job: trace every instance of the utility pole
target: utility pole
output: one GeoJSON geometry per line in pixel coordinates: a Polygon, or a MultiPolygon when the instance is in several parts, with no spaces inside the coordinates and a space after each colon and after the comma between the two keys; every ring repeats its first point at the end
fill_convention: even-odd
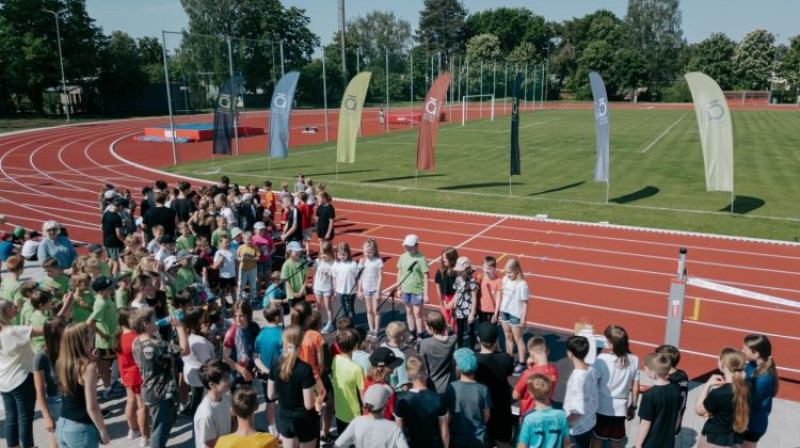
{"type": "Polygon", "coordinates": [[[341,45],[342,74],[343,82],[343,89],[346,89],[348,81],[347,82],[348,78],[346,64],[346,54],[345,43],[346,39],[345,36],[346,32],[345,13],[345,0],[339,0],[338,4],[339,6],[339,13],[341,45]]]}
{"type": "Polygon", "coordinates": [[[67,104],[65,108],[66,120],[70,122],[70,115],[71,99],[69,94],[66,89],[65,76],[61,43],[59,20],[59,15],[68,11],[65,9],[55,11],[44,9],[42,11],[53,14],[55,21],[57,36],[57,42],[59,57],[62,85],[62,92],[67,96],[67,104]]]}

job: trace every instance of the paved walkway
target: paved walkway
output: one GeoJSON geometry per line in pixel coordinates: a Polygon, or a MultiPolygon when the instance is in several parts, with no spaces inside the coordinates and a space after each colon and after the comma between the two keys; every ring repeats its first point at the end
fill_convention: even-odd
{"type": "MultiPolygon", "coordinates": [[[[800,403],[776,399],[773,403],[773,410],[770,420],[770,428],[758,446],[768,448],[800,448],[800,425],[797,420],[800,413],[800,403]]],[[[529,328],[526,334],[544,336],[551,351],[551,361],[558,367],[560,375],[555,397],[557,401],[563,400],[567,380],[572,369],[571,364],[567,359],[563,342],[566,335],[535,328],[529,328]]],[[[127,426],[124,415],[125,397],[101,403],[101,407],[110,411],[106,421],[112,440],[110,448],[134,448],[139,446],[139,440],[131,441],[127,439],[127,426]]],[[[676,448],[689,448],[697,446],[697,442],[704,420],[693,412],[694,405],[701,388],[699,383],[692,383],[686,413],[683,420],[683,429],[679,436],[676,448]]],[[[188,418],[179,418],[172,430],[169,447],[189,448],[193,446],[191,422],[188,418]]],[[[45,430],[37,405],[36,419],[34,423],[34,441],[39,448],[49,447],[49,433],[45,430]]],[[[626,447],[634,447],[635,439],[639,427],[637,418],[626,424],[629,437],[626,447]]],[[[24,278],[40,278],[44,272],[35,263],[26,267],[24,278]]],[[[256,425],[261,428],[265,428],[264,399],[260,398],[262,404],[256,417],[256,425]]],[[[0,435],[5,423],[5,414],[0,400],[0,435]]],[[[383,325],[389,322],[391,311],[387,304],[383,325]]],[[[363,309],[359,308],[357,301],[358,323],[364,320],[363,309]]],[[[403,312],[398,309],[397,320],[405,320],[403,312]]],[[[260,313],[256,313],[256,320],[262,321],[260,313]]],[[[643,374],[642,383],[647,382],[643,374]]],[[[256,388],[261,393],[261,387],[256,388]]]]}

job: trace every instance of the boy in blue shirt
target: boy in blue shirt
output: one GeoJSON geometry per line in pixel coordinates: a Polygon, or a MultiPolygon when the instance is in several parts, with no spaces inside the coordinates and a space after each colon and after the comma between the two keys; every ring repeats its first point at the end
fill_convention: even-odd
{"type": "MultiPolygon", "coordinates": [[[[260,331],[255,341],[254,362],[258,370],[256,375],[262,379],[267,379],[274,362],[281,356],[283,347],[282,342],[282,327],[280,326],[282,313],[282,307],[276,303],[270,303],[262,312],[267,323],[260,331]]],[[[278,437],[278,432],[276,427],[275,412],[275,400],[266,399],[266,415],[269,432],[278,437]]],[[[263,381],[265,397],[268,397],[266,389],[267,385],[267,381],[263,381]]]]}
{"type": "Polygon", "coordinates": [[[523,417],[517,448],[537,447],[546,448],[555,448],[559,447],[568,448],[572,446],[569,437],[569,429],[566,414],[563,410],[553,409],[550,404],[550,396],[552,385],[550,380],[547,376],[540,374],[534,374],[529,377],[528,382],[529,391],[535,400],[535,407],[523,417]]]}

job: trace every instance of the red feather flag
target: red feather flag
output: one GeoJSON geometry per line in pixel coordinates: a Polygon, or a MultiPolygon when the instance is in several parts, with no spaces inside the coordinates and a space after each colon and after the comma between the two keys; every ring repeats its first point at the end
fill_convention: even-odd
{"type": "Polygon", "coordinates": [[[450,74],[445,73],[439,76],[432,85],[428,93],[423,107],[418,136],[418,140],[416,166],[416,170],[431,171],[435,171],[435,147],[441,108],[445,102],[448,88],[452,78],[450,74]]]}

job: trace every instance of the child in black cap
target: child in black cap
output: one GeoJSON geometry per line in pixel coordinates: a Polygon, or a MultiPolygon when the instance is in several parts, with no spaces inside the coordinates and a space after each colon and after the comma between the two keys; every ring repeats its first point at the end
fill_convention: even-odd
{"type": "MultiPolygon", "coordinates": [[[[389,382],[389,378],[393,370],[403,365],[403,359],[399,358],[390,348],[384,347],[379,347],[371,354],[369,359],[371,366],[368,371],[364,383],[364,393],[374,384],[384,385],[392,391],[387,404],[383,410],[384,417],[388,420],[394,420],[393,412],[396,399],[396,393],[389,382]]],[[[364,415],[368,415],[365,411],[364,415]]]]}

